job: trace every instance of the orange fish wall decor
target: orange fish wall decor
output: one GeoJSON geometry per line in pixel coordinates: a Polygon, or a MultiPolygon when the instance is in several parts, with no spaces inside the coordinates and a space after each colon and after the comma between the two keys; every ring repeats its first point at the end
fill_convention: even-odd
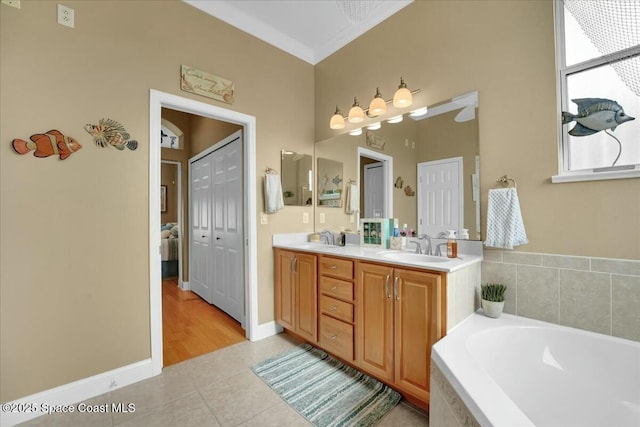
{"type": "Polygon", "coordinates": [[[121,151],[126,147],[131,150],[135,150],[138,146],[138,141],[130,139],[130,135],[120,123],[111,119],[106,119],[102,118],[97,125],[88,124],[83,127],[89,134],[93,136],[95,144],[100,147],[106,147],[110,145],[121,151]]]}
{"type": "Polygon", "coordinates": [[[35,134],[30,137],[30,141],[26,141],[21,139],[14,139],[11,144],[14,151],[23,155],[33,150],[35,157],[43,158],[55,155],[59,155],[59,159],[63,160],[69,157],[72,153],[76,152],[82,148],[81,144],[73,138],[63,135],[59,130],[51,130],[43,134],[35,134]]]}

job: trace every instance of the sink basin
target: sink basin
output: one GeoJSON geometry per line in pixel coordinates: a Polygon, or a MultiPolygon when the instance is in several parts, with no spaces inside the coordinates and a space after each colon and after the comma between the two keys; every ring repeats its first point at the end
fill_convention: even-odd
{"type": "Polygon", "coordinates": [[[423,263],[430,262],[447,262],[451,260],[447,257],[424,255],[426,254],[420,254],[405,252],[390,251],[386,252],[385,251],[377,253],[377,254],[386,259],[398,261],[411,262],[419,262],[423,263]]]}

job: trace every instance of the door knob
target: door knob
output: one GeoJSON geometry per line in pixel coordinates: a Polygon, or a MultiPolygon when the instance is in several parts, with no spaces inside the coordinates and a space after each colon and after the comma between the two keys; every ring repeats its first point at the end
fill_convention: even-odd
{"type": "Polygon", "coordinates": [[[216,240],[220,240],[223,238],[220,237],[216,237],[216,240]]]}

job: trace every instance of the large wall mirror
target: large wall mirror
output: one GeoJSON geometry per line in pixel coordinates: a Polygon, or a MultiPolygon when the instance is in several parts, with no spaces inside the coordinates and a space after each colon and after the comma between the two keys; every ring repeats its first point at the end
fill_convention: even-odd
{"type": "Polygon", "coordinates": [[[312,173],[313,158],[311,155],[282,150],[281,159],[281,175],[284,204],[291,206],[303,206],[312,205],[313,195],[313,171],[312,173]]]}
{"type": "Polygon", "coordinates": [[[358,183],[361,210],[355,213],[347,213],[348,209],[328,209],[320,205],[315,208],[315,231],[347,229],[357,230],[359,219],[369,215],[374,217],[379,208],[368,209],[364,200],[370,193],[384,208],[385,216],[398,218],[400,224],[435,237],[441,232],[450,229],[457,230],[459,236],[463,228],[469,230],[469,237],[473,240],[480,240],[479,171],[478,104],[477,91],[431,105],[421,116],[411,117],[407,112],[400,123],[390,123],[383,121],[380,129],[374,130],[363,129],[362,135],[354,136],[343,134],[315,143],[315,157],[343,163],[343,183],[354,181],[358,183]],[[381,184],[380,176],[385,177],[381,184]]]}

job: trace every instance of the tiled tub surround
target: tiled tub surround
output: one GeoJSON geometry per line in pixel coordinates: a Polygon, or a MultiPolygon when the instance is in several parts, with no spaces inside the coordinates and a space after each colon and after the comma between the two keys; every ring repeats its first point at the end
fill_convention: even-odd
{"type": "Polygon", "coordinates": [[[432,351],[430,424],[434,426],[570,426],[597,427],[604,426],[631,427],[640,425],[638,385],[640,381],[640,343],[596,333],[506,314],[497,319],[488,318],[478,311],[434,345],[432,351]]]}
{"type": "Polygon", "coordinates": [[[482,265],[482,283],[497,282],[507,285],[506,297],[504,311],[512,314],[633,340],[640,342],[640,260],[629,260],[583,257],[521,252],[515,252],[485,249],[482,265]]]}

